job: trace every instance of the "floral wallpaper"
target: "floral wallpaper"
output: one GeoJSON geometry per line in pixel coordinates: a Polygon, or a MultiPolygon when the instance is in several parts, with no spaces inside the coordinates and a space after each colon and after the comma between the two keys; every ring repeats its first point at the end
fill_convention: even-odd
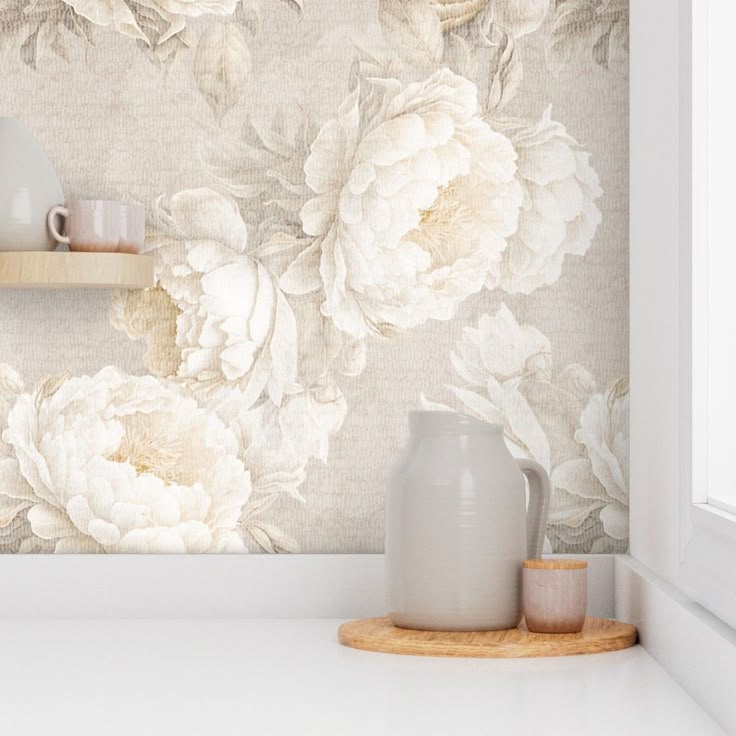
{"type": "Polygon", "coordinates": [[[502,425],[513,453],[538,460],[552,475],[554,495],[547,533],[548,548],[561,552],[620,552],[628,547],[627,219],[628,195],[628,2],[622,0],[0,0],[0,114],[20,117],[45,147],[69,197],[136,199],[148,207],[147,252],[154,256],[157,285],[145,291],[0,292],[0,550],[4,552],[373,552],[382,550],[384,488],[389,468],[406,438],[407,409],[449,407],[502,425]]]}

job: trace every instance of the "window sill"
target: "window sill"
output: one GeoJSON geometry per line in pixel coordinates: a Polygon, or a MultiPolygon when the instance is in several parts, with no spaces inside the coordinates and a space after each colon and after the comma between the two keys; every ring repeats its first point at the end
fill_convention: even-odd
{"type": "Polygon", "coordinates": [[[694,526],[699,527],[706,531],[720,535],[736,541],[736,516],[730,505],[712,498],[707,504],[693,504],[691,508],[691,519],[694,526]]]}
{"type": "Polygon", "coordinates": [[[731,502],[723,500],[716,498],[709,498],[708,504],[718,510],[729,514],[736,519],[736,503],[731,502]]]}
{"type": "Polygon", "coordinates": [[[680,591],[654,574],[644,565],[629,556],[618,556],[615,562],[615,603],[616,617],[630,622],[637,626],[641,644],[667,671],[728,733],[736,733],[736,701],[733,696],[733,673],[736,669],[736,631],[711,614],[680,591]]]}
{"type": "Polygon", "coordinates": [[[680,573],[681,583],[689,596],[727,623],[729,626],[736,627],[736,567],[728,561],[736,560],[736,520],[732,514],[718,509],[711,504],[691,504],[690,509],[691,532],[682,554],[680,573]]]}

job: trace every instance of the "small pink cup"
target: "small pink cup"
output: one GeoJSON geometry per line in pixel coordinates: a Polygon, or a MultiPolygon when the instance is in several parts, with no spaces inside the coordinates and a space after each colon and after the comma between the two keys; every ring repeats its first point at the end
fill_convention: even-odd
{"type": "Polygon", "coordinates": [[[587,562],[578,560],[537,560],[526,560],[523,564],[522,590],[523,608],[527,627],[530,632],[558,634],[580,632],[584,626],[587,603],[587,562]]]}
{"type": "Polygon", "coordinates": [[[136,203],[126,203],[121,205],[121,220],[120,235],[117,248],[117,252],[129,253],[136,254],[140,253],[144,243],[145,235],[145,209],[142,204],[136,203]]]}
{"type": "Polygon", "coordinates": [[[143,245],[145,233],[145,210],[142,204],[100,200],[77,200],[68,202],[65,206],[53,207],[48,214],[48,227],[53,237],[60,243],[68,244],[71,251],[84,252],[114,252],[139,253],[143,245]],[[57,226],[57,220],[60,216],[64,221],[63,234],[57,226]]]}

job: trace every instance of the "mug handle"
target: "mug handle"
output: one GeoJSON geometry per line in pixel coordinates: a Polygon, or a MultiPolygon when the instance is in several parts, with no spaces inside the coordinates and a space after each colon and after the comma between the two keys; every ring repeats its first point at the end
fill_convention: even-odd
{"type": "Polygon", "coordinates": [[[524,459],[517,459],[518,466],[529,482],[529,504],[527,514],[527,535],[528,559],[534,559],[541,558],[551,495],[551,486],[550,479],[542,465],[532,460],[524,459]]]}
{"type": "Polygon", "coordinates": [[[47,225],[54,239],[59,242],[65,244],[70,244],[70,238],[59,233],[56,227],[55,219],[58,215],[66,219],[69,215],[68,209],[62,206],[55,206],[48,212],[47,219],[47,225]]]}

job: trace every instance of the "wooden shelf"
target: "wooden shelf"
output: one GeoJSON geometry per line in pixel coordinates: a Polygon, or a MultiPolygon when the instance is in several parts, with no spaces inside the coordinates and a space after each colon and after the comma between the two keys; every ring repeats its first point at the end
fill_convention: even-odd
{"type": "Polygon", "coordinates": [[[113,253],[53,252],[27,251],[23,252],[0,252],[0,288],[105,288],[138,289],[154,286],[153,260],[152,256],[113,253]]]}

